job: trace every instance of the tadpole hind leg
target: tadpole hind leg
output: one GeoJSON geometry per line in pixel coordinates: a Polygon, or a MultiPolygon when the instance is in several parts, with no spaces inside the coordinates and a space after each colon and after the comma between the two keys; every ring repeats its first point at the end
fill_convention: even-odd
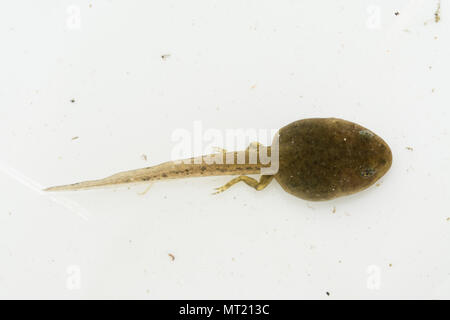
{"type": "Polygon", "coordinates": [[[212,194],[217,194],[222,192],[226,190],[235,184],[241,181],[245,182],[248,185],[258,191],[262,190],[271,182],[274,177],[273,175],[263,175],[261,176],[259,181],[253,178],[247,176],[241,175],[231,180],[227,183],[220,187],[214,189],[217,191],[212,194]]]}

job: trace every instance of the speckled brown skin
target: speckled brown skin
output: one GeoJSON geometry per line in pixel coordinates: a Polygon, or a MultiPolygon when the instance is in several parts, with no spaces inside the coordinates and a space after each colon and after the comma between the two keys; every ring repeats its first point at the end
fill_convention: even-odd
{"type": "Polygon", "coordinates": [[[316,201],[327,200],[355,193],[365,189],[372,185],[387,172],[392,163],[392,154],[388,145],[378,136],[369,130],[355,123],[335,118],[318,118],[300,120],[292,123],[279,130],[279,155],[280,163],[279,170],[275,177],[285,191],[305,200],[316,201]]]}

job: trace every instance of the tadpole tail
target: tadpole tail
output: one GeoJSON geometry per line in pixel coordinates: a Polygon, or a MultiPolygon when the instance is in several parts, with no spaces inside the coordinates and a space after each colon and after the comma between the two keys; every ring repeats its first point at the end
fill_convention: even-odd
{"type": "Polygon", "coordinates": [[[104,187],[116,185],[135,183],[144,182],[148,181],[155,180],[157,175],[155,173],[161,165],[156,166],[120,172],[105,178],[101,179],[84,181],[76,183],[64,185],[54,186],[44,189],[43,191],[55,192],[60,191],[71,191],[84,190],[104,187]]]}
{"type": "Polygon", "coordinates": [[[265,166],[259,160],[251,164],[245,164],[249,159],[248,151],[233,152],[218,154],[208,155],[176,161],[167,162],[150,167],[120,172],[103,179],[85,181],[71,184],[50,187],[43,190],[52,192],[61,191],[72,191],[89,189],[117,185],[148,182],[193,177],[200,177],[226,175],[257,174],[260,173],[261,168],[265,166]],[[215,157],[222,161],[210,163],[210,160],[215,157]],[[240,165],[238,160],[241,155],[245,161],[240,165]],[[227,163],[227,156],[232,160],[231,164],[227,163]]]}
{"type": "Polygon", "coordinates": [[[107,179],[101,179],[97,180],[92,180],[75,183],[71,184],[55,186],[49,187],[42,190],[45,191],[54,192],[61,191],[70,191],[81,190],[90,189],[98,187],[102,187],[107,186],[111,184],[107,179]]]}

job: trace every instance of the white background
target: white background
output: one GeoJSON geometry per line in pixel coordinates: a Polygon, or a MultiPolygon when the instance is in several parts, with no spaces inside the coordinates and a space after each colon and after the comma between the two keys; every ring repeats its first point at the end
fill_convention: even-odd
{"type": "Polygon", "coordinates": [[[0,66],[0,298],[128,298],[157,299],[180,298],[320,298],[450,298],[449,113],[450,2],[442,0],[439,24],[433,20],[438,1],[327,0],[317,1],[210,0],[176,1],[87,1],[4,1],[0,6],[1,61],[0,66]],[[277,129],[295,120],[311,117],[337,117],[356,122],[378,133],[392,148],[394,160],[391,170],[381,181],[381,185],[352,196],[326,202],[307,202],[285,193],[275,181],[260,193],[240,183],[221,195],[211,196],[212,189],[229,181],[229,176],[155,183],[146,195],[139,195],[147,186],[52,194],[39,192],[41,187],[103,177],[119,171],[157,164],[170,159],[173,148],[172,133],[178,129],[192,130],[194,121],[201,121],[203,127],[221,130],[243,128],[277,129]]]}

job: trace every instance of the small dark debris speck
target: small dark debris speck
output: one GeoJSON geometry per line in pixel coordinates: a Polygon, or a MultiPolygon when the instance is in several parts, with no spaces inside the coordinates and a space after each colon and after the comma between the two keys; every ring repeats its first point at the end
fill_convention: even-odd
{"type": "Polygon", "coordinates": [[[75,103],[75,99],[71,99],[70,101],[71,103],[75,103]]]}
{"type": "Polygon", "coordinates": [[[394,16],[398,16],[400,14],[397,10],[394,14],[396,15],[394,16]]]}
{"type": "Polygon", "coordinates": [[[327,294],[325,295],[330,296],[330,293],[328,292],[325,293],[327,294]]]}

